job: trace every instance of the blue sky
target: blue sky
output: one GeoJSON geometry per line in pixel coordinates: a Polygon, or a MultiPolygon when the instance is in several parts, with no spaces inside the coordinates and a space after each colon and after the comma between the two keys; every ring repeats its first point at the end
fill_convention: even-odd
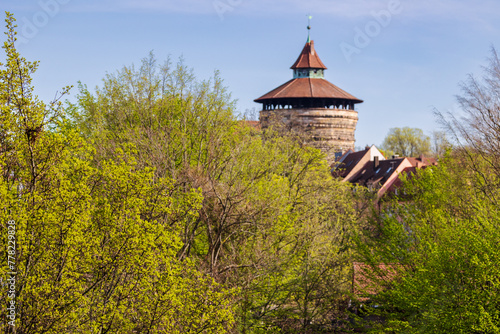
{"type": "MultiPolygon", "coordinates": [[[[114,72],[125,65],[138,64],[152,49],[159,60],[184,58],[187,65],[193,68],[198,78],[207,79],[218,69],[237,104],[239,112],[261,107],[252,101],[293,77],[291,67],[307,39],[307,14],[313,15],[311,35],[319,55],[328,68],[325,75],[328,80],[366,102],[358,106],[359,121],[356,133],[356,145],[380,144],[390,128],[407,126],[420,128],[429,134],[438,128],[432,110],[458,112],[454,96],[460,93],[459,83],[470,73],[480,75],[492,46],[500,47],[500,2],[496,0],[444,0],[440,1],[380,0],[175,0],[0,0],[0,10],[13,12],[18,21],[20,37],[19,51],[29,60],[40,60],[40,66],[34,81],[40,98],[50,100],[61,87],[81,82],[91,87],[98,85],[107,72],[114,72]]],[[[78,92],[74,87],[70,100],[78,92]]]]}

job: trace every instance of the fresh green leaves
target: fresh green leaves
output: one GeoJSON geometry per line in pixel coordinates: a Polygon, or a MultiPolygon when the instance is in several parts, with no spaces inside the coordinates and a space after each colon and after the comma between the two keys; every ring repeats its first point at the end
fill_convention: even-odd
{"type": "MultiPolygon", "coordinates": [[[[196,269],[192,261],[178,259],[182,245],[180,231],[187,221],[197,218],[202,199],[197,189],[177,193],[171,177],[155,177],[154,169],[137,163],[135,146],[120,142],[114,145],[112,155],[101,157],[90,141],[86,141],[60,104],[56,102],[47,105],[37,100],[30,83],[37,65],[24,60],[15,49],[15,29],[13,16],[7,14],[7,41],[4,46],[8,60],[0,72],[1,97],[0,158],[0,208],[2,223],[0,230],[3,249],[7,249],[7,220],[16,221],[16,325],[1,324],[6,333],[121,333],[125,332],[176,333],[222,333],[232,326],[234,319],[230,301],[233,293],[196,269]]],[[[7,252],[2,252],[1,278],[7,276],[7,252]]],[[[1,300],[6,300],[7,290],[1,289],[1,300]]]]}
{"type": "Polygon", "coordinates": [[[405,202],[396,201],[387,207],[389,214],[380,216],[375,221],[377,236],[367,231],[367,243],[360,246],[363,261],[375,266],[380,263],[393,264],[397,274],[388,282],[376,282],[386,290],[372,297],[374,303],[381,306],[377,311],[386,321],[380,326],[387,331],[395,324],[400,324],[391,331],[405,333],[498,333],[500,321],[499,289],[500,285],[500,234],[498,230],[500,219],[498,208],[492,200],[471,186],[475,179],[472,175],[467,176],[457,160],[448,159],[438,166],[426,169],[407,182],[405,189],[405,202]]]}
{"type": "Polygon", "coordinates": [[[126,143],[136,148],[135,158],[140,166],[154,166],[156,177],[173,179],[176,197],[198,190],[203,197],[199,214],[183,221],[179,235],[183,242],[178,257],[195,261],[199,270],[227,287],[241,289],[233,301],[238,310],[237,328],[242,331],[257,332],[279,328],[299,331],[310,330],[312,321],[323,328],[330,328],[333,320],[343,312],[332,305],[341,300],[349,288],[348,267],[350,237],[356,220],[355,205],[348,185],[332,179],[323,154],[318,150],[304,146],[293,133],[277,132],[270,129],[262,132],[233,117],[234,107],[217,74],[211,80],[198,82],[181,61],[174,68],[168,62],[161,67],[151,54],[139,68],[127,67],[104,79],[103,87],[92,93],[82,86],[79,105],[74,106],[80,118],[80,129],[88,139],[95,141],[99,157],[115,157],[115,147],[126,143]]]}
{"type": "Polygon", "coordinates": [[[385,139],[381,146],[382,149],[388,152],[388,155],[395,154],[405,157],[416,157],[423,153],[425,155],[430,153],[431,143],[430,138],[424,135],[423,130],[416,128],[405,127],[401,128],[391,128],[385,139]]]}

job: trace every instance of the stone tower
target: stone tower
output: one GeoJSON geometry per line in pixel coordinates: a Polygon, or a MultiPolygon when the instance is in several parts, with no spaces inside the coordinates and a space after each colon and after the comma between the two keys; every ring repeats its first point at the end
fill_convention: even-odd
{"type": "Polygon", "coordinates": [[[309,37],[300,55],[291,68],[293,72],[293,79],[255,100],[255,102],[262,103],[263,107],[260,113],[260,121],[263,129],[269,126],[272,121],[278,121],[293,129],[305,131],[310,137],[310,145],[319,148],[327,154],[329,162],[333,161],[336,152],[344,152],[350,149],[354,149],[355,139],[355,130],[358,119],[358,114],[355,110],[355,104],[364,102],[351,95],[323,78],[326,68],[314,49],[314,42],[309,37]]]}

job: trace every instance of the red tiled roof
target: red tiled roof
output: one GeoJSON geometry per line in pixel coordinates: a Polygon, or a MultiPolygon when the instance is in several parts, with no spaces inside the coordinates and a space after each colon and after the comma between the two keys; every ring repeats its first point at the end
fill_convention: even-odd
{"type": "Polygon", "coordinates": [[[328,68],[324,65],[315,51],[314,46],[314,41],[309,41],[311,42],[306,43],[301,53],[296,61],[292,66],[291,69],[306,68],[326,69],[328,68]]]}
{"type": "Polygon", "coordinates": [[[259,98],[253,101],[262,103],[266,100],[272,99],[301,98],[326,98],[335,99],[350,100],[356,103],[361,103],[363,101],[346,92],[328,81],[320,78],[297,78],[289,81],[259,98]]]}
{"type": "Polygon", "coordinates": [[[339,162],[340,164],[349,154],[356,153],[351,149],[348,150],[342,154],[339,158],[337,158],[335,162],[339,162]]]}
{"type": "Polygon", "coordinates": [[[362,151],[353,152],[347,155],[337,167],[336,165],[333,175],[337,177],[341,177],[343,178],[347,177],[356,166],[358,163],[364,156],[369,150],[369,148],[366,149],[362,151]]]}
{"type": "Polygon", "coordinates": [[[409,158],[407,158],[412,165],[413,166],[419,168],[424,166],[433,165],[437,165],[437,160],[434,158],[421,156],[417,158],[407,157],[409,158]]]}
{"type": "Polygon", "coordinates": [[[353,265],[353,294],[358,297],[358,300],[365,301],[369,299],[369,296],[372,296],[382,291],[385,284],[388,283],[394,279],[398,273],[398,269],[403,269],[401,265],[395,264],[380,264],[373,266],[363,263],[354,262],[353,265]]]}
{"type": "Polygon", "coordinates": [[[261,125],[259,121],[248,120],[242,121],[242,122],[248,126],[249,126],[256,129],[261,129],[261,125]]]}
{"type": "MultiPolygon", "coordinates": [[[[416,164],[422,160],[415,158],[407,158],[410,162],[412,165],[411,167],[407,167],[400,173],[406,175],[408,179],[409,179],[413,178],[417,173],[418,168],[419,169],[423,170],[430,166],[434,166],[437,165],[437,160],[434,158],[425,158],[424,163],[426,164],[419,166],[416,164]]],[[[386,192],[395,192],[396,189],[400,188],[403,184],[402,180],[398,177],[389,188],[386,192]]]]}
{"type": "Polygon", "coordinates": [[[385,160],[379,161],[379,166],[375,169],[375,163],[372,161],[367,162],[360,172],[349,181],[355,183],[362,185],[375,184],[384,185],[385,183],[401,164],[404,160],[404,158],[400,158],[396,159],[385,160]]]}

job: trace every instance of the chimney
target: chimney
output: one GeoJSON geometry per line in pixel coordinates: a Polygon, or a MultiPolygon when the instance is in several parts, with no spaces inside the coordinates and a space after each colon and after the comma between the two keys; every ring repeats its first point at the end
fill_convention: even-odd
{"type": "Polygon", "coordinates": [[[400,157],[399,156],[398,154],[394,154],[392,157],[392,159],[396,159],[400,157]]]}
{"type": "Polygon", "coordinates": [[[379,158],[378,156],[374,156],[374,170],[376,170],[378,168],[380,163],[379,162],[379,158]]]}

